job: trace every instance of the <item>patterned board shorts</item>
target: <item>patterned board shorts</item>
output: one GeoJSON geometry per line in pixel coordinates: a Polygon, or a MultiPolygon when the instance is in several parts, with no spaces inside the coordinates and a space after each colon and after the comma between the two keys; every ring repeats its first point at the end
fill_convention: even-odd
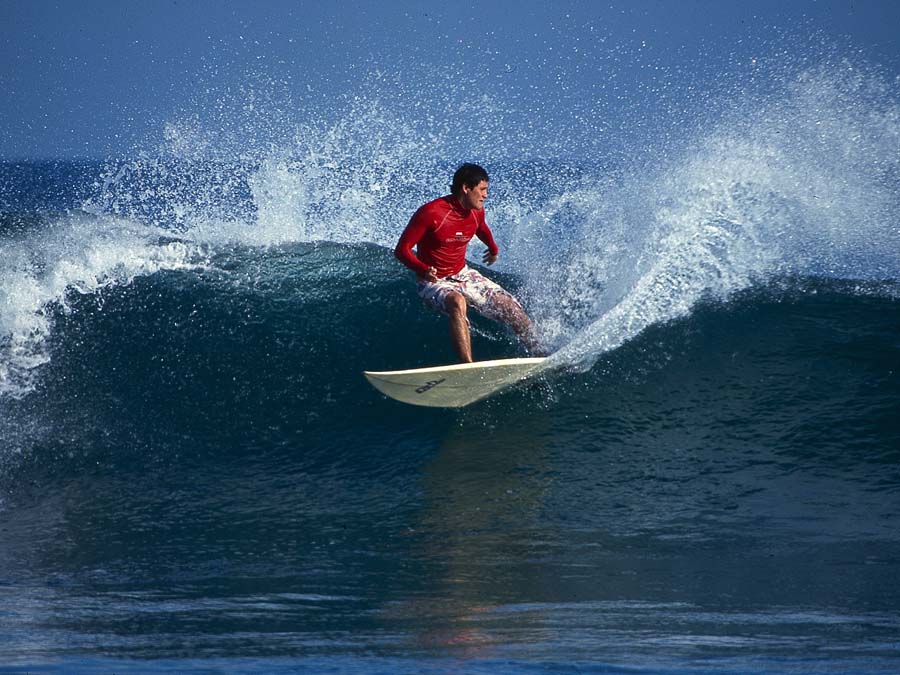
{"type": "Polygon", "coordinates": [[[475,270],[466,266],[456,274],[444,278],[434,283],[422,280],[417,280],[417,292],[427,305],[443,313],[448,314],[445,303],[446,299],[451,292],[459,292],[466,300],[468,305],[487,318],[502,321],[505,316],[497,301],[503,298],[507,298],[518,304],[516,300],[510,293],[494,282],[488,279],[475,270]]]}

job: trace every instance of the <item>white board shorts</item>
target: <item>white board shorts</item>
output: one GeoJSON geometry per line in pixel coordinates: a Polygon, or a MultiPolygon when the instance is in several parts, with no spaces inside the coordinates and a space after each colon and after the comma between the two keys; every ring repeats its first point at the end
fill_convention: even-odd
{"type": "Polygon", "coordinates": [[[445,302],[451,292],[457,292],[465,298],[468,305],[487,318],[498,321],[504,321],[508,314],[501,309],[502,304],[497,301],[506,297],[518,306],[518,301],[507,291],[475,270],[465,266],[457,273],[434,282],[418,279],[417,284],[417,292],[426,305],[444,314],[449,314],[445,302]]]}

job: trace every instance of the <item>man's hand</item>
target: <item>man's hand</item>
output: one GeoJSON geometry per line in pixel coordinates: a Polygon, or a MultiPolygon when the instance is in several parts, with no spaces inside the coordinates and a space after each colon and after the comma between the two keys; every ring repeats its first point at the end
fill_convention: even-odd
{"type": "Polygon", "coordinates": [[[437,271],[435,267],[429,267],[429,268],[425,276],[426,280],[431,283],[436,283],[439,279],[437,275],[437,271]]]}
{"type": "Polygon", "coordinates": [[[492,254],[488,248],[483,255],[483,261],[486,265],[490,266],[494,264],[498,258],[498,256],[492,254]]]}

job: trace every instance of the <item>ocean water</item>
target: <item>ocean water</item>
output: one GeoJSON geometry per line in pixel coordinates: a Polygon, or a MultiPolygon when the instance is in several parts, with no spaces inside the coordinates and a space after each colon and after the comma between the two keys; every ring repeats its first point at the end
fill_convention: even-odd
{"type": "MultiPolygon", "coordinates": [[[[752,101],[736,95],[678,138],[667,135],[607,154],[553,159],[491,147],[489,218],[504,256],[492,274],[518,294],[556,353],[541,378],[459,411],[412,408],[387,400],[366,384],[360,371],[452,362],[445,320],[423,308],[391,249],[413,209],[443,192],[456,161],[435,160],[412,127],[370,101],[333,119],[304,120],[276,143],[234,154],[232,141],[174,121],[159,145],[127,158],[96,162],[6,162],[0,170],[0,672],[366,672],[891,673],[900,669],[900,111],[897,82],[870,68],[835,62],[789,72],[752,101]]],[[[473,317],[475,356],[482,359],[521,355],[521,349],[504,329],[473,317]]]]}

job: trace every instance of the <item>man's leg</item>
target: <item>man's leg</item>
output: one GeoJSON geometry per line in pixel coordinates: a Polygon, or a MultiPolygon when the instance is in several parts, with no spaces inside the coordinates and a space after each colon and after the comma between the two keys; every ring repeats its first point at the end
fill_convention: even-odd
{"type": "Polygon", "coordinates": [[[444,304],[445,309],[449,317],[451,342],[461,362],[466,363],[472,363],[471,341],[469,326],[466,316],[467,310],[467,304],[465,298],[457,292],[451,292],[446,297],[444,304]]]}
{"type": "Polygon", "coordinates": [[[510,326],[529,351],[538,351],[542,349],[536,334],[534,325],[530,318],[515,298],[508,294],[494,296],[492,301],[497,312],[499,319],[510,326]]]}
{"type": "Polygon", "coordinates": [[[480,274],[477,270],[468,269],[461,274],[463,285],[461,292],[474,309],[490,319],[504,323],[511,327],[528,351],[542,355],[545,351],[539,340],[533,323],[516,298],[497,283],[480,274]]]}

